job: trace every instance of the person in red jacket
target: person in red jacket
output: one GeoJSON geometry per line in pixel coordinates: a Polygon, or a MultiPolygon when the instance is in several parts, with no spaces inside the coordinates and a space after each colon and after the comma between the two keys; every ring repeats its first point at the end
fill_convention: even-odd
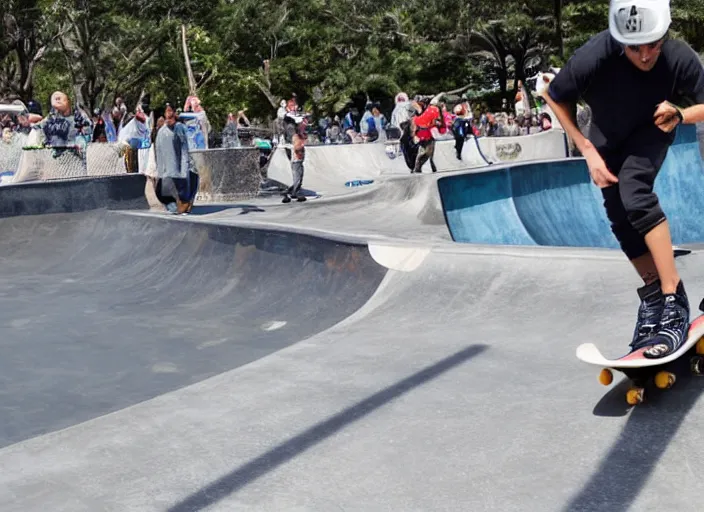
{"type": "Polygon", "coordinates": [[[416,99],[414,106],[417,113],[412,121],[411,132],[413,135],[413,142],[419,146],[418,152],[413,173],[421,173],[423,165],[429,160],[431,166],[432,172],[437,172],[433,157],[434,156],[435,140],[431,131],[434,128],[439,128],[444,126],[443,118],[439,108],[435,105],[431,105],[428,97],[422,97],[416,99]]]}

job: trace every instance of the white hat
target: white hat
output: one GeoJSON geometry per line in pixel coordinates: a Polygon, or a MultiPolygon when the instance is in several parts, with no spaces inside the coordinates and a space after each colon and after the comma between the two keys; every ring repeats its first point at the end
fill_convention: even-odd
{"type": "Polygon", "coordinates": [[[619,42],[626,45],[637,45],[653,43],[661,39],[667,32],[671,23],[670,0],[611,0],[609,14],[609,30],[612,36],[619,42]]]}

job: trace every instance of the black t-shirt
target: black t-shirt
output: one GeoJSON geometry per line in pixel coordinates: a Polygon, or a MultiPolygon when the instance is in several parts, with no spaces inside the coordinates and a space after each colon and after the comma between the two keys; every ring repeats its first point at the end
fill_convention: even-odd
{"type": "MultiPolygon", "coordinates": [[[[704,103],[704,68],[697,55],[685,42],[674,40],[665,40],[658,60],[651,71],[641,71],[630,62],[624,52],[623,46],[614,39],[607,30],[593,37],[573,55],[557,75],[549,87],[549,94],[558,103],[574,103],[581,97],[592,109],[592,118],[589,139],[599,149],[616,150],[635,132],[654,125],[653,115],[659,103],[667,100],[682,107],[693,104],[704,103]]],[[[669,141],[675,137],[673,131],[669,141]]]]}

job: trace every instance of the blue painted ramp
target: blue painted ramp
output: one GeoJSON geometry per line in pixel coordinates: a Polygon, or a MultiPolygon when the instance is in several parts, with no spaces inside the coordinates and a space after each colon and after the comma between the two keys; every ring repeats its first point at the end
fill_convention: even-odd
{"type": "MultiPolygon", "coordinates": [[[[447,223],[453,240],[464,243],[511,245],[531,245],[618,248],[602,205],[603,201],[600,191],[591,181],[585,161],[581,159],[566,159],[497,168],[493,170],[443,177],[438,180],[439,191],[447,223]]],[[[655,189],[670,222],[674,244],[704,243],[704,170],[695,126],[680,127],[656,182],[655,189]]]]}

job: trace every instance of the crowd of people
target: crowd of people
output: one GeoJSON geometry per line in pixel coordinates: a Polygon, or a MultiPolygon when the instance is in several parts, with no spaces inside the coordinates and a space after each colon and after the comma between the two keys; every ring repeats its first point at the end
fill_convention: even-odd
{"type": "MultiPolygon", "coordinates": [[[[342,117],[338,115],[320,117],[315,124],[306,119],[306,128],[309,144],[342,144],[382,142],[399,139],[403,121],[412,117],[418,112],[420,96],[416,96],[412,102],[406,93],[401,92],[396,95],[394,108],[389,119],[382,111],[381,102],[368,100],[362,113],[354,106],[348,108],[342,117]]],[[[443,138],[475,136],[480,137],[511,137],[538,133],[552,129],[552,116],[547,112],[542,112],[535,108],[526,108],[524,98],[525,91],[516,93],[516,103],[512,112],[505,101],[500,112],[493,113],[486,109],[472,108],[468,99],[464,97],[450,108],[446,102],[441,100],[442,94],[433,98],[429,101],[443,112],[441,119],[450,131],[441,130],[443,138]]],[[[299,109],[294,95],[290,101],[282,101],[277,113],[276,132],[280,140],[284,140],[286,126],[298,123],[304,115],[299,109]]]]}
{"type": "Polygon", "coordinates": [[[525,100],[527,93],[521,83],[521,90],[516,96],[515,106],[516,114],[505,112],[506,102],[501,113],[493,114],[488,111],[474,110],[466,97],[450,106],[444,99],[446,95],[440,94],[433,97],[419,95],[411,99],[405,92],[397,93],[389,121],[381,111],[381,103],[368,101],[362,114],[354,107],[349,108],[342,119],[338,116],[319,118],[317,125],[309,122],[310,117],[300,110],[294,94],[290,100],[281,102],[277,115],[275,142],[292,144],[294,134],[302,137],[306,145],[327,144],[348,144],[398,141],[410,172],[419,173],[425,163],[429,161],[432,171],[436,172],[433,156],[436,141],[454,139],[457,160],[462,160],[462,151],[465,141],[471,137],[511,137],[538,133],[552,129],[552,119],[549,113],[531,109],[525,100]]]}
{"type": "Polygon", "coordinates": [[[435,140],[455,139],[456,157],[461,161],[464,142],[471,137],[508,137],[532,134],[552,129],[552,118],[546,113],[532,115],[521,95],[526,94],[523,86],[516,97],[515,112],[506,113],[507,108],[496,114],[472,108],[468,99],[463,96],[459,102],[448,103],[444,94],[411,98],[403,92],[397,94],[389,118],[383,113],[380,102],[368,101],[362,113],[353,105],[343,114],[322,117],[314,124],[312,116],[302,111],[295,94],[281,101],[270,136],[252,137],[252,125],[244,110],[229,114],[223,129],[218,133],[213,131],[204,108],[196,96],[189,96],[182,107],[169,101],[152,110],[149,95],[143,96],[132,110],[119,95],[110,107],[87,112],[79,106],[73,107],[69,96],[58,90],[51,95],[49,113],[44,118],[41,104],[33,100],[26,105],[26,112],[0,114],[0,124],[4,142],[20,136],[23,146],[80,149],[91,143],[110,143],[119,146],[127,172],[140,172],[153,178],[157,197],[172,212],[187,213],[191,210],[197,187],[197,177],[189,151],[214,147],[232,148],[257,145],[267,158],[276,145],[285,145],[292,167],[294,185],[288,192],[288,198],[304,199],[297,196],[302,180],[306,145],[324,144],[367,143],[398,141],[410,171],[418,173],[428,160],[432,169],[436,170],[433,158],[435,140]],[[162,177],[170,177],[168,187],[162,177]]]}

